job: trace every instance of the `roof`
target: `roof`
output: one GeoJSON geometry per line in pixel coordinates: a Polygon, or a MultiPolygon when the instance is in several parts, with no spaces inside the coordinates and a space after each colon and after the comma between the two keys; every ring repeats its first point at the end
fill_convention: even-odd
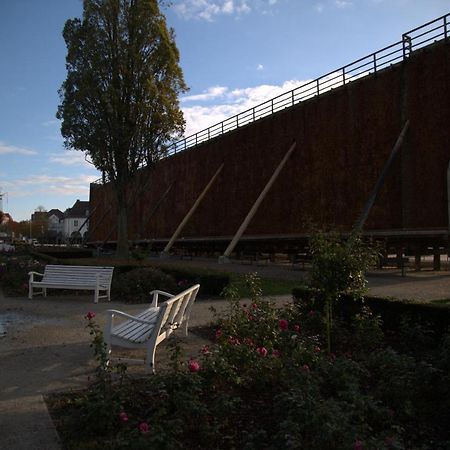
{"type": "Polygon", "coordinates": [[[47,217],[51,217],[52,215],[56,216],[60,219],[62,219],[64,217],[64,213],[58,209],[51,209],[51,210],[47,212],[47,217]]]}
{"type": "Polygon", "coordinates": [[[73,207],[66,210],[65,214],[64,214],[66,218],[72,217],[74,218],[78,218],[82,217],[84,218],[88,217],[89,213],[89,201],[83,201],[77,200],[73,206],[73,207]]]}

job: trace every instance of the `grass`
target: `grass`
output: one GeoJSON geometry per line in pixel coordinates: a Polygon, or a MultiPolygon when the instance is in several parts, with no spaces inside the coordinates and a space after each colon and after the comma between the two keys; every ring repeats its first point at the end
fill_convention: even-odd
{"type": "MultiPolygon", "coordinates": [[[[303,284],[301,280],[293,280],[269,278],[265,278],[261,277],[260,279],[262,291],[263,291],[265,296],[291,295],[293,289],[299,287],[303,284]]],[[[241,298],[245,298],[249,297],[251,293],[245,285],[245,275],[241,274],[230,273],[231,282],[237,286],[239,294],[241,298]]]]}

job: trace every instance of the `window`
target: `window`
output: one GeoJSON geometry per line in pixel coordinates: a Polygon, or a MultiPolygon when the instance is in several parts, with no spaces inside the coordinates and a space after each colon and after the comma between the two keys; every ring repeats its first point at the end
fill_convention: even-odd
{"type": "Polygon", "coordinates": [[[77,227],[78,225],[78,220],[74,220],[74,226],[77,227]]]}

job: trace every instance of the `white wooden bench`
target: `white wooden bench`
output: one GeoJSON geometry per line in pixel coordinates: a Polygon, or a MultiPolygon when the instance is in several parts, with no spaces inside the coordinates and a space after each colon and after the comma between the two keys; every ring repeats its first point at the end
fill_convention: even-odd
{"type": "Polygon", "coordinates": [[[111,355],[111,347],[115,345],[126,348],[146,348],[146,359],[142,360],[122,358],[117,358],[124,362],[136,362],[143,363],[150,370],[154,372],[155,368],[155,354],[157,345],[173,333],[177,329],[183,326],[185,335],[187,336],[190,311],[201,285],[198,284],[176,295],[157,290],[151,292],[153,299],[150,307],[134,316],[117,310],[108,310],[104,336],[108,354],[111,355]],[[160,296],[166,297],[165,301],[159,301],[160,296]]]}
{"type": "Polygon", "coordinates": [[[47,265],[43,274],[36,272],[29,272],[29,300],[36,294],[40,294],[47,295],[47,289],[91,290],[95,292],[94,303],[98,303],[99,298],[107,298],[110,302],[110,297],[111,285],[114,267],[84,266],[52,265],[47,265]],[[41,277],[40,281],[35,279],[36,276],[41,277]],[[36,293],[34,289],[40,289],[36,293]],[[104,291],[104,295],[99,294],[104,291]]]}

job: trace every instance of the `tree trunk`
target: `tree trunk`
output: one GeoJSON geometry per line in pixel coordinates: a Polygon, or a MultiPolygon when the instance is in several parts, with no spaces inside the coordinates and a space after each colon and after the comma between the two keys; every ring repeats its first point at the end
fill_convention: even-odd
{"type": "Polygon", "coordinates": [[[118,258],[129,258],[128,230],[128,211],[126,199],[126,195],[119,192],[117,196],[117,241],[116,254],[118,258]]]}

